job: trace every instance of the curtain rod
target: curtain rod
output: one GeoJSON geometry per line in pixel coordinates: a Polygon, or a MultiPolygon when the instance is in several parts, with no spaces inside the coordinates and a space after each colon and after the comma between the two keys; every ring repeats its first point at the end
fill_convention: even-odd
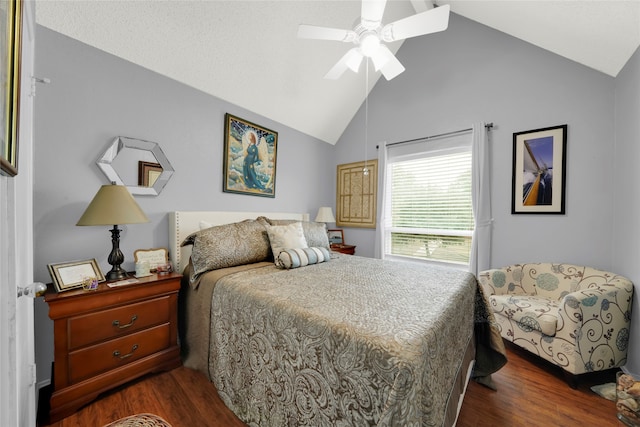
{"type": "MultiPolygon", "coordinates": [[[[409,143],[418,142],[441,137],[448,136],[473,130],[473,128],[468,128],[466,129],[458,130],[440,134],[419,138],[391,143],[385,146],[388,147],[409,143]]],[[[490,131],[494,126],[492,122],[485,124],[485,128],[490,131]]],[[[380,148],[377,144],[376,149],[380,148]]]]}

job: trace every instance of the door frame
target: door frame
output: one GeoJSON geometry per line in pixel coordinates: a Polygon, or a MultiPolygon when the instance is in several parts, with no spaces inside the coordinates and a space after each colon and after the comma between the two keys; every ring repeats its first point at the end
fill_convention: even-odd
{"type": "Polygon", "coordinates": [[[0,327],[0,372],[2,379],[0,383],[0,426],[36,426],[36,378],[34,340],[34,299],[27,297],[18,297],[18,288],[33,284],[33,107],[32,78],[34,70],[35,30],[35,1],[25,0],[23,4],[23,19],[20,92],[18,174],[14,177],[0,176],[0,317],[2,321],[0,327]]]}

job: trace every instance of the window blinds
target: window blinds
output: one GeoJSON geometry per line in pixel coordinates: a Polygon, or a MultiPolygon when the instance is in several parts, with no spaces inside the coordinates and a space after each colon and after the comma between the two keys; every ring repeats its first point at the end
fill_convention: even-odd
{"type": "Polygon", "coordinates": [[[474,223],[472,211],[471,190],[471,134],[466,132],[432,140],[423,140],[404,145],[392,146],[388,148],[386,213],[387,223],[386,236],[386,251],[388,255],[394,255],[448,262],[468,264],[474,223]]]}

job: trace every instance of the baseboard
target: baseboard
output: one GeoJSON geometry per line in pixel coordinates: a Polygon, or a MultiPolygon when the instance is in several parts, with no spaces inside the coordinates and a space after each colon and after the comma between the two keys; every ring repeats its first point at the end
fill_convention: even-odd
{"type": "Polygon", "coordinates": [[[39,390],[50,385],[51,384],[51,380],[49,379],[47,379],[37,383],[36,382],[36,386],[38,390],[39,390]]]}

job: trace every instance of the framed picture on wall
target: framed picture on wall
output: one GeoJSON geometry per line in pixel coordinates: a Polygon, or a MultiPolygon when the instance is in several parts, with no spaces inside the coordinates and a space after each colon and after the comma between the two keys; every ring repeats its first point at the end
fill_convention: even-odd
{"type": "Polygon", "coordinates": [[[225,192],[275,198],[275,190],[277,147],[278,134],[274,131],[227,113],[225,117],[224,150],[224,162],[223,191],[225,192]]]}
{"type": "Polygon", "coordinates": [[[336,226],[345,227],[376,228],[377,192],[378,168],[377,159],[369,160],[337,165],[337,198],[336,203],[337,207],[336,226]]]}
{"type": "Polygon", "coordinates": [[[567,124],[557,126],[515,133],[513,135],[512,207],[512,214],[565,214],[566,160],[567,124]]]}
{"type": "Polygon", "coordinates": [[[22,0],[0,2],[0,18],[1,22],[0,29],[0,63],[2,67],[0,74],[0,97],[3,104],[0,108],[0,173],[7,176],[15,176],[18,172],[18,120],[20,100],[21,47],[22,21],[22,0]]]}

